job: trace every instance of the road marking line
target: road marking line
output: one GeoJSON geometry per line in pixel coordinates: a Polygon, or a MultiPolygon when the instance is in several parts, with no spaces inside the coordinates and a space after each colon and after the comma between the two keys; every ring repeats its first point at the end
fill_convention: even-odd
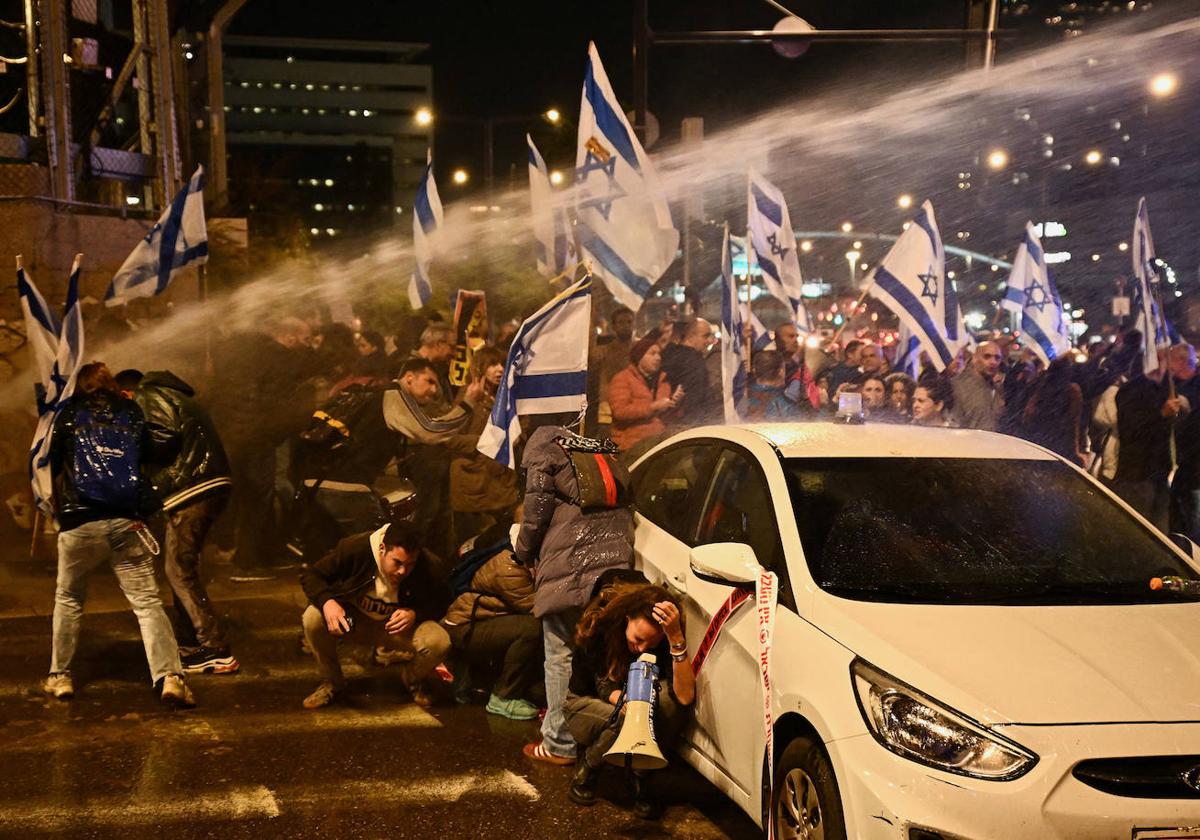
{"type": "Polygon", "coordinates": [[[67,808],[59,799],[43,804],[34,803],[22,804],[7,803],[0,813],[0,827],[8,830],[23,827],[40,832],[77,826],[97,826],[152,825],[165,822],[208,820],[217,821],[275,818],[281,814],[278,800],[268,787],[260,785],[186,797],[139,797],[132,799],[108,799],[89,802],[74,802],[67,808]]]}

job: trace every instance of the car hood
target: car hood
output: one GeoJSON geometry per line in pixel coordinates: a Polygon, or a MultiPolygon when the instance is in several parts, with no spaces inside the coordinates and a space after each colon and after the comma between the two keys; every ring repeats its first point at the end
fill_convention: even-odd
{"type": "Polygon", "coordinates": [[[1031,607],[899,605],[849,601],[820,593],[813,605],[815,624],[864,660],[984,723],[1054,724],[1200,721],[1200,603],[1107,606],[1031,607]]]}

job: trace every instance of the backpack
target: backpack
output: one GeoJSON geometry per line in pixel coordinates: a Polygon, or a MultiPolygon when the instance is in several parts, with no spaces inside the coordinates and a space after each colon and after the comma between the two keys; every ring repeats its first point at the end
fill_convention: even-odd
{"type": "Polygon", "coordinates": [[[73,454],[73,483],[80,499],[106,508],[130,511],[139,509],[141,482],[140,466],[143,423],[139,414],[120,404],[103,405],[90,402],[76,411],[73,454]]]}
{"type": "Polygon", "coordinates": [[[309,427],[299,434],[300,440],[309,450],[309,457],[326,457],[350,445],[352,432],[371,405],[377,404],[383,388],[364,384],[352,384],[341,391],[314,412],[311,418],[309,427]]]}
{"type": "Polygon", "coordinates": [[[471,590],[471,583],[477,571],[489,560],[502,550],[510,547],[508,533],[504,533],[501,539],[485,539],[491,535],[487,531],[472,540],[470,548],[463,552],[449,574],[448,585],[454,598],[471,590]]]}

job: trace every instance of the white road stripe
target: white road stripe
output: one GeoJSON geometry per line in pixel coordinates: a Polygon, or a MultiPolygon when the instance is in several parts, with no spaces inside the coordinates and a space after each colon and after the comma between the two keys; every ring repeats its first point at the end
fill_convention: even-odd
{"type": "Polygon", "coordinates": [[[309,787],[277,791],[285,812],[293,805],[320,805],[329,803],[333,799],[347,799],[362,802],[372,799],[381,799],[391,804],[416,806],[455,803],[468,796],[509,797],[535,802],[540,800],[542,794],[526,779],[510,770],[437,776],[406,782],[371,780],[352,780],[316,789],[309,787]]]}
{"type": "Polygon", "coordinates": [[[23,830],[40,832],[87,826],[148,826],[168,822],[222,821],[273,818],[281,814],[277,798],[267,787],[259,785],[185,797],[138,797],[131,799],[108,799],[90,802],[73,802],[66,808],[61,801],[21,803],[7,803],[0,811],[0,829],[7,831],[23,830]]]}

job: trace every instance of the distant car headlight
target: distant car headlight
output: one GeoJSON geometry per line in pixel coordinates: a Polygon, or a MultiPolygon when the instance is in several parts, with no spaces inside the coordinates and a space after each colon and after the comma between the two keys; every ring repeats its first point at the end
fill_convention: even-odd
{"type": "Polygon", "coordinates": [[[1000,737],[977,723],[863,661],[857,658],[851,665],[851,676],[860,710],[869,729],[880,744],[898,755],[939,770],[980,779],[1001,781],[1014,779],[1026,773],[1036,764],[1038,757],[1018,744],[1000,737]]]}

